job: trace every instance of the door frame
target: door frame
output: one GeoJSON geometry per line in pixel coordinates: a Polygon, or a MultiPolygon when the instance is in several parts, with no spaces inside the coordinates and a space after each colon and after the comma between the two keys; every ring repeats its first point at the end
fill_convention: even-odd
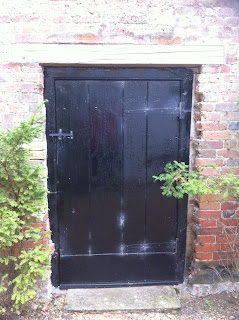
{"type": "MultiPolygon", "coordinates": [[[[167,80],[180,81],[181,87],[181,96],[179,126],[180,130],[179,161],[189,162],[190,125],[191,117],[193,72],[189,69],[185,68],[166,67],[168,68],[138,67],[134,68],[130,67],[120,67],[122,66],[112,67],[101,66],[79,67],[66,66],[62,67],[44,67],[44,98],[49,101],[46,105],[46,126],[47,148],[48,184],[49,193],[48,196],[50,228],[52,232],[52,240],[55,245],[55,252],[52,257],[52,276],[51,274],[52,285],[56,287],[59,286],[59,278],[60,273],[59,266],[59,243],[57,198],[58,198],[56,186],[57,186],[56,164],[57,160],[56,155],[57,149],[56,144],[53,139],[49,139],[49,133],[56,132],[56,122],[55,81],[60,79],[98,80],[96,79],[118,80],[167,80]],[[123,74],[125,69],[134,71],[134,77],[130,77],[123,74]],[[89,71],[92,71],[92,76],[89,78],[89,71]]],[[[183,282],[184,276],[186,248],[187,212],[187,196],[177,202],[178,215],[177,238],[177,254],[178,256],[177,263],[178,283],[183,282]]]]}

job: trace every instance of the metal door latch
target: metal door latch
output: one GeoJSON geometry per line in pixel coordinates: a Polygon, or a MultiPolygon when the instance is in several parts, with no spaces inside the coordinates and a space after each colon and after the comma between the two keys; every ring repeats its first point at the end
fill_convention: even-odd
{"type": "Polygon", "coordinates": [[[64,133],[63,134],[62,129],[59,129],[58,133],[55,133],[49,134],[49,136],[54,137],[58,137],[58,140],[62,140],[62,137],[70,137],[68,138],[73,139],[73,131],[70,131],[70,133],[64,133]]]}

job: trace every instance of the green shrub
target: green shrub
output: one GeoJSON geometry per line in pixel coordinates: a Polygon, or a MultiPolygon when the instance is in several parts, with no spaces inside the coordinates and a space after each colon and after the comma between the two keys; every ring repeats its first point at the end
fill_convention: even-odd
{"type": "MultiPolygon", "coordinates": [[[[238,199],[239,193],[239,180],[230,170],[227,174],[216,176],[206,176],[201,174],[197,171],[189,171],[189,166],[182,162],[173,161],[173,163],[166,164],[165,168],[163,173],[158,176],[153,176],[154,181],[162,181],[163,185],[161,186],[162,194],[169,197],[172,196],[179,199],[182,198],[186,194],[190,196],[190,197],[195,196],[200,197],[205,194],[211,194],[220,195],[222,199],[224,199],[229,196],[231,196],[236,199],[238,199]]],[[[210,167],[217,168],[217,166],[212,164],[203,167],[210,167]]]]}
{"type": "Polygon", "coordinates": [[[28,145],[42,132],[42,127],[39,123],[40,118],[37,118],[37,113],[39,109],[46,101],[44,101],[36,110],[29,120],[20,123],[20,125],[11,130],[8,129],[0,132],[0,314],[20,313],[22,306],[36,295],[38,287],[37,281],[44,278],[49,268],[49,250],[36,243],[38,240],[44,236],[42,228],[36,228],[32,224],[40,221],[38,215],[45,210],[46,189],[44,185],[45,178],[43,174],[43,168],[39,165],[34,166],[30,162],[31,151],[28,145]]]}
{"type": "MultiPolygon", "coordinates": [[[[213,176],[206,176],[197,171],[189,171],[189,166],[182,162],[180,163],[175,161],[172,163],[168,163],[165,167],[163,173],[158,176],[153,176],[154,180],[163,182],[161,187],[163,195],[170,197],[172,196],[178,199],[182,198],[186,194],[191,197],[195,196],[200,198],[202,195],[209,194],[219,195],[223,200],[229,196],[233,197],[237,202],[239,198],[239,179],[231,172],[223,175],[213,176]]],[[[230,275],[233,279],[234,275],[239,276],[239,223],[236,225],[230,225],[230,218],[228,222],[221,222],[222,228],[222,235],[226,240],[227,244],[229,245],[230,251],[225,256],[225,252],[218,251],[220,264],[230,275]]],[[[217,167],[214,165],[210,165],[206,167],[217,167]]]]}

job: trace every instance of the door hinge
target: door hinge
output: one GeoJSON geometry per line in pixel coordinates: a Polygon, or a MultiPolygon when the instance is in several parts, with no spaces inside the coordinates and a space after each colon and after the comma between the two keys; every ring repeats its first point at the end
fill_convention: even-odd
{"type": "Polygon", "coordinates": [[[71,139],[73,139],[73,131],[70,131],[70,133],[64,133],[63,134],[62,129],[59,129],[58,133],[55,133],[49,134],[49,136],[54,137],[58,137],[58,140],[62,140],[63,137],[67,137],[71,139]]]}

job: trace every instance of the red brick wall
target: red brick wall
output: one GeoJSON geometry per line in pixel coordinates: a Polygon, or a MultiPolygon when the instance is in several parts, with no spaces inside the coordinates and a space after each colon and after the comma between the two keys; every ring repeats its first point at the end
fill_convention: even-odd
{"type": "MultiPolygon", "coordinates": [[[[39,64],[26,62],[22,64],[11,62],[11,45],[17,43],[26,44],[30,43],[87,44],[136,44],[223,45],[225,49],[225,65],[202,65],[195,74],[194,115],[193,121],[196,127],[192,130],[192,161],[197,165],[212,163],[218,164],[218,169],[209,168],[204,170],[204,174],[218,174],[225,173],[229,167],[239,176],[239,151],[238,146],[239,108],[236,104],[239,97],[239,64],[239,2],[231,0],[169,0],[165,1],[149,0],[43,0],[35,1],[25,0],[17,1],[2,1],[0,13],[0,128],[11,127],[20,120],[25,119],[37,104],[43,100],[43,70],[39,64]]],[[[239,214],[237,204],[231,199],[225,202],[214,196],[203,197],[197,207],[191,203],[190,208],[194,206],[194,215],[189,214],[189,223],[193,222],[193,231],[189,237],[189,247],[193,245],[195,261],[201,261],[206,264],[219,263],[222,257],[217,253],[223,251],[223,257],[231,252],[231,247],[223,233],[224,224],[238,224],[239,214]]],[[[33,147],[35,151],[33,160],[46,164],[46,145],[44,134],[41,140],[36,141],[33,147]]],[[[48,219],[46,214],[43,218],[44,227],[48,229],[48,219]]]]}

